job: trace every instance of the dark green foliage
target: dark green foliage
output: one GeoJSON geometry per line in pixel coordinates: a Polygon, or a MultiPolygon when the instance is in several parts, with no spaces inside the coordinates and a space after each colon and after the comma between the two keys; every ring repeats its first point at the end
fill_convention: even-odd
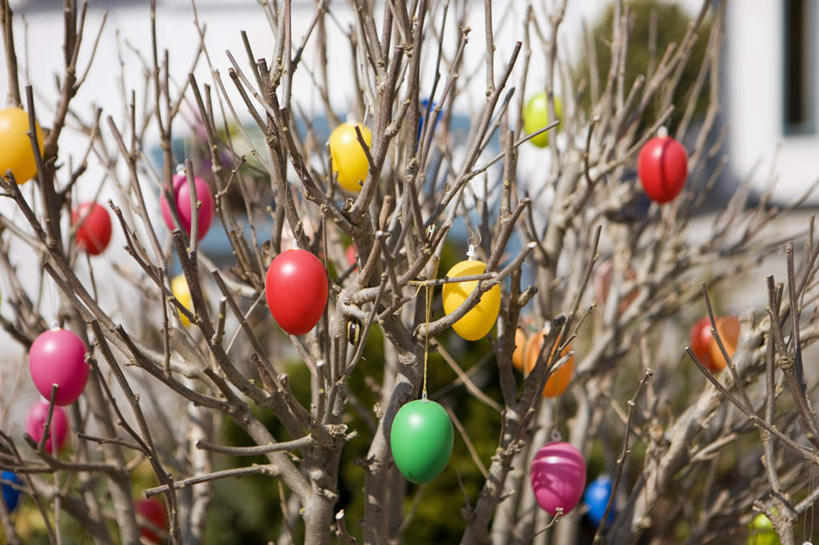
{"type": "MultiPolygon", "coordinates": [[[[648,79],[671,43],[679,46],[692,20],[686,11],[675,3],[656,0],[635,0],[626,3],[630,14],[628,45],[624,83],[625,87],[624,95],[628,94],[638,76],[643,74],[648,79]],[[653,52],[651,45],[651,18],[656,20],[656,43],[653,52]]],[[[706,19],[697,32],[698,38],[694,45],[692,54],[684,68],[671,102],[676,107],[668,127],[672,135],[683,114],[693,85],[706,54],[711,23],[706,19]]],[[[610,50],[614,12],[614,6],[610,4],[603,16],[594,23],[590,30],[598,64],[598,76],[601,92],[605,87],[611,64],[610,50]]],[[[588,81],[590,68],[587,56],[583,55],[576,73],[576,79],[588,81]]],[[[656,110],[658,102],[655,98],[653,106],[641,121],[641,129],[649,126],[662,112],[656,110]]],[[[707,104],[707,85],[700,95],[695,110],[695,118],[704,114],[707,104]]],[[[582,99],[583,106],[588,107],[591,102],[588,88],[582,99]]]]}

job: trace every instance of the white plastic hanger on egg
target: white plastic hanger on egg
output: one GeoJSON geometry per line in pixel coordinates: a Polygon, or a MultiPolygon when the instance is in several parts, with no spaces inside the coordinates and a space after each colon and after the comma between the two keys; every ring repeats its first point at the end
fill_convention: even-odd
{"type": "Polygon", "coordinates": [[[475,245],[474,245],[470,243],[467,250],[466,255],[468,260],[472,261],[476,260],[477,256],[475,245]]]}

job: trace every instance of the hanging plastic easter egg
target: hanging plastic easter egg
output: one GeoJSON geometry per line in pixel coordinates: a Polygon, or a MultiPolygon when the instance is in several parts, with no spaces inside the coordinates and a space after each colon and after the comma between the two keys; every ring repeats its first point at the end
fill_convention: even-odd
{"type": "Polygon", "coordinates": [[[349,265],[356,265],[357,258],[355,248],[353,244],[347,247],[345,254],[347,261],[349,265]]]}
{"type": "Polygon", "coordinates": [[[10,513],[14,511],[17,507],[22,490],[19,488],[24,486],[22,481],[13,471],[3,471],[0,475],[0,480],[2,480],[2,496],[7,512],[10,513]]]}
{"type": "MultiPolygon", "coordinates": [[[[716,317],[716,324],[718,332],[729,357],[733,357],[737,346],[740,333],[740,323],[737,317],[734,316],[716,317]]],[[[723,369],[727,366],[727,362],[720,349],[716,340],[712,335],[708,347],[713,368],[718,371],[723,369]]]]}
{"type": "Polygon", "coordinates": [[[151,498],[137,500],[134,504],[138,522],[141,528],[140,537],[141,543],[148,543],[157,545],[164,542],[169,526],[168,516],[164,505],[158,499],[151,498]]]}
{"type": "MultiPolygon", "coordinates": [[[[45,444],[45,450],[54,455],[52,448],[52,438],[56,439],[57,452],[61,451],[65,445],[68,434],[69,427],[68,420],[62,408],[58,406],[54,406],[50,428],[48,437],[45,444]]],[[[44,400],[39,400],[30,409],[27,415],[26,422],[26,432],[39,444],[40,440],[42,439],[48,417],[49,409],[49,402],[44,400]]]]}
{"type": "MultiPolygon", "coordinates": [[[[212,195],[208,185],[204,180],[198,177],[194,177],[194,183],[197,199],[200,204],[198,212],[198,239],[201,240],[207,233],[212,223],[214,212],[214,204],[212,195]]],[[[174,175],[172,180],[175,199],[181,225],[190,237],[193,217],[193,211],[191,204],[189,184],[185,175],[174,175]]],[[[165,198],[164,189],[160,197],[160,206],[164,222],[171,232],[176,228],[170,206],[165,198]]]]}
{"type": "Polygon", "coordinates": [[[267,272],[265,287],[267,303],[274,318],[281,328],[293,335],[302,335],[313,329],[323,314],[328,298],[328,279],[326,271],[320,260],[313,254],[304,250],[289,250],[278,255],[271,264],[267,272]]]}
{"type": "Polygon", "coordinates": [[[515,334],[515,348],[512,357],[513,365],[515,369],[522,371],[523,367],[523,359],[526,342],[526,335],[522,328],[517,328],[515,334]]]}
{"type": "Polygon", "coordinates": [[[453,449],[454,433],[452,422],[445,408],[436,402],[422,399],[409,402],[400,408],[395,417],[390,434],[390,444],[393,457],[399,470],[407,480],[420,484],[426,483],[437,477],[447,465],[453,449]]]}
{"type": "Polygon", "coordinates": [[[564,442],[552,442],[540,448],[533,459],[530,471],[530,479],[536,499],[541,508],[554,516],[561,508],[563,515],[567,514],[576,506],[580,499],[586,482],[586,467],[581,453],[571,444],[564,442]]]}
{"type": "Polygon", "coordinates": [[[651,139],[644,144],[638,156],[638,176],[645,192],[652,200],[660,204],[669,202],[679,195],[685,184],[688,172],[688,158],[684,147],[676,140],[668,136],[659,136],[651,139]]]}
{"type": "MultiPolygon", "coordinates": [[[[726,367],[727,363],[711,331],[711,323],[709,318],[705,317],[695,323],[692,327],[690,333],[690,347],[700,361],[713,373],[719,372],[726,367]]],[[[732,357],[736,348],[740,331],[740,324],[736,317],[716,317],[717,328],[730,357],[732,357]]]]}
{"type": "Polygon", "coordinates": [[[435,110],[438,104],[434,102],[430,105],[428,99],[423,99],[419,101],[419,106],[420,112],[418,129],[417,134],[417,139],[420,139],[423,132],[423,127],[425,118],[427,111],[427,107],[430,110],[429,115],[434,118],[433,126],[432,130],[434,131],[443,114],[442,110],[436,114],[435,110]]]}
{"type": "MultiPolygon", "coordinates": [[[[530,134],[539,131],[551,123],[548,117],[548,103],[545,91],[533,96],[527,103],[523,112],[524,130],[526,134],[530,134]]],[[[539,147],[547,147],[549,140],[549,131],[545,131],[530,139],[530,142],[539,147]]],[[[562,116],[562,106],[560,100],[556,98],[554,100],[555,112],[559,120],[562,116]]]]}
{"type": "MultiPolygon", "coordinates": [[[[573,353],[566,363],[552,373],[548,378],[542,392],[543,397],[553,398],[561,395],[567,388],[571,381],[575,362],[573,353]]],[[[545,330],[535,334],[527,341],[523,357],[527,376],[534,368],[538,360],[539,355],[544,342],[545,330]]],[[[561,358],[571,352],[571,345],[568,345],[561,354],[561,358]]],[[[553,349],[556,350],[560,342],[558,338],[553,349]]]]}
{"type": "Polygon", "coordinates": [[[80,222],[76,230],[76,245],[91,255],[98,255],[106,249],[111,239],[112,227],[110,216],[104,207],[95,202],[88,202],[82,204],[72,212],[72,225],[76,225],[80,222]]]}
{"type": "MultiPolygon", "coordinates": [[[[329,140],[333,174],[337,174],[338,183],[347,191],[354,193],[360,191],[362,185],[367,178],[369,170],[369,164],[366,154],[359,141],[355,130],[356,124],[350,123],[343,123],[332,131],[329,140]]],[[[367,127],[361,124],[357,124],[360,130],[362,137],[368,148],[371,144],[372,138],[372,133],[367,127]]]]}
{"type": "Polygon", "coordinates": [[[716,370],[711,359],[709,347],[710,343],[713,338],[710,330],[711,326],[709,317],[705,317],[693,324],[690,331],[690,347],[699,360],[709,369],[714,373],[716,370]]]}
{"type": "MultiPolygon", "coordinates": [[[[604,517],[607,505],[612,492],[612,483],[610,479],[607,475],[601,475],[586,487],[583,497],[584,504],[587,506],[587,516],[594,526],[598,526],[604,517]]],[[[607,518],[607,523],[613,522],[615,515],[614,505],[612,505],[607,518]]]]}
{"type": "MultiPolygon", "coordinates": [[[[500,309],[501,295],[501,286],[496,284],[481,296],[479,302],[454,324],[453,328],[459,336],[468,341],[474,341],[483,338],[492,328],[496,321],[500,309]]],[[[443,306],[446,314],[451,314],[460,306],[477,287],[479,281],[466,281],[462,282],[453,282],[444,284],[442,290],[443,306]]],[[[486,268],[486,264],[476,260],[464,260],[452,267],[447,274],[447,278],[455,278],[483,274],[486,268]]]]}
{"type": "MultiPolygon", "coordinates": [[[[26,134],[30,127],[28,114],[22,108],[12,107],[0,110],[0,175],[6,176],[6,170],[11,170],[18,184],[22,184],[33,178],[38,173],[30,137],[26,134]]],[[[44,138],[39,123],[35,122],[38,144],[41,154],[44,138]]]]}
{"type": "MultiPolygon", "coordinates": [[[[193,312],[193,303],[191,293],[184,274],[180,274],[171,279],[171,289],[174,296],[185,308],[193,312]]],[[[186,315],[177,309],[178,315],[182,324],[186,327],[190,325],[190,322],[186,315]]]]}
{"type": "Polygon", "coordinates": [[[52,329],[41,333],[32,344],[29,353],[29,360],[30,372],[35,386],[44,398],[50,399],[51,395],[52,385],[58,385],[54,401],[56,405],[66,406],[77,400],[84,390],[89,374],[89,367],[85,360],[87,352],[85,344],[77,335],[67,329],[52,329]]]}
{"type": "Polygon", "coordinates": [[[780,545],[780,540],[774,529],[771,520],[764,514],[759,512],[752,520],[749,527],[748,540],[748,545],[780,545]]]}

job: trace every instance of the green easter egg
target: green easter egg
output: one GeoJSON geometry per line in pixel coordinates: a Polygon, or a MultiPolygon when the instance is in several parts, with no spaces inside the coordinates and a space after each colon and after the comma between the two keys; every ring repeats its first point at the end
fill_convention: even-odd
{"type": "MultiPolygon", "coordinates": [[[[545,91],[533,96],[527,103],[523,112],[524,130],[526,134],[531,134],[547,126],[550,122],[548,118],[548,105],[545,91]]],[[[531,139],[530,142],[539,147],[547,147],[549,140],[549,133],[557,130],[557,127],[548,131],[539,134],[531,139]]],[[[562,115],[562,106],[559,100],[555,97],[555,112],[559,119],[562,115]]]]}
{"type": "Polygon", "coordinates": [[[400,408],[394,419],[390,435],[390,444],[393,457],[399,470],[407,480],[420,484],[427,483],[435,478],[444,470],[452,453],[454,438],[453,425],[444,407],[436,402],[428,400],[416,400],[406,404],[400,408]]]}
{"type": "Polygon", "coordinates": [[[754,517],[750,525],[748,539],[748,545],[780,545],[780,540],[774,529],[771,521],[765,514],[761,513],[754,517]]]}

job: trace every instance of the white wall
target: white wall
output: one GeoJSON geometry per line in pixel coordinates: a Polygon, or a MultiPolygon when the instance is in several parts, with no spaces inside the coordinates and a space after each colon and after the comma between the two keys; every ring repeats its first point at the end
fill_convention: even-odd
{"type": "MultiPolygon", "coordinates": [[[[759,189],[764,190],[765,175],[771,169],[771,162],[775,160],[779,181],[775,194],[778,201],[783,203],[802,195],[819,176],[819,134],[803,136],[785,136],[783,132],[783,58],[783,3],[766,0],[743,0],[728,3],[727,47],[724,65],[726,89],[724,96],[724,108],[731,126],[728,139],[731,167],[734,174],[739,177],[745,176],[759,159],[764,160],[764,167],[754,178],[759,189]],[[775,152],[779,145],[778,160],[775,152]]],[[[819,27],[819,10],[813,10],[816,21],[812,26],[814,33],[819,27]]],[[[815,195],[810,202],[819,204],[819,196],[815,195]]],[[[819,106],[819,100],[815,100],[815,105],[819,106]]]]}

